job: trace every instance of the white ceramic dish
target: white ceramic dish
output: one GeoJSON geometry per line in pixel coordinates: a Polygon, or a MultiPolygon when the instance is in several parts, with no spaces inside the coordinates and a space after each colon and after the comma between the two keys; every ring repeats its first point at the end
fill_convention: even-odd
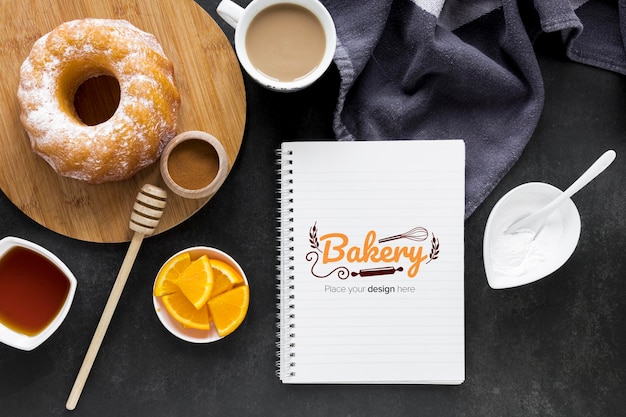
{"type": "Polygon", "coordinates": [[[484,265],[489,285],[495,289],[511,288],[531,283],[543,278],[560,268],[570,257],[577,245],[580,236],[581,224],[579,212],[571,199],[564,201],[548,218],[542,230],[536,235],[535,242],[542,245],[541,251],[535,260],[527,264],[528,268],[520,267],[513,273],[509,271],[504,272],[499,266],[499,251],[497,247],[504,232],[513,222],[543,207],[559,195],[562,191],[552,185],[534,182],[521,185],[508,192],[493,208],[486,225],[483,246],[484,265]]]}
{"type": "Polygon", "coordinates": [[[69,287],[65,300],[59,311],[50,323],[41,331],[37,334],[32,336],[26,335],[15,331],[7,327],[0,323],[0,342],[18,349],[29,351],[34,349],[40,345],[50,337],[59,327],[67,315],[71,306],[75,294],[77,282],[75,277],[66,265],[56,256],[48,250],[30,241],[15,237],[5,237],[0,242],[0,260],[14,248],[20,247],[28,249],[38,254],[50,262],[57,267],[68,281],[69,287]]]}
{"type": "MultiPolygon", "coordinates": [[[[202,330],[185,328],[168,313],[160,298],[153,295],[153,303],[156,314],[159,320],[168,331],[180,339],[193,343],[210,343],[222,339],[218,334],[213,324],[210,330],[202,330]]],[[[190,253],[192,260],[196,259],[205,254],[211,259],[216,259],[224,261],[236,269],[241,275],[248,286],[248,280],[243,270],[237,262],[230,256],[224,252],[218,249],[209,247],[198,246],[185,249],[175,254],[166,261],[164,265],[171,259],[180,254],[186,252],[190,253]]]]}

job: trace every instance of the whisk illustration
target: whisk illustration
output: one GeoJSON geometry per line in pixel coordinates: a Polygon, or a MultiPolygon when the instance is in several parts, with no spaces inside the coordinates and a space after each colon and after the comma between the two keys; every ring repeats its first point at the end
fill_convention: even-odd
{"type": "Polygon", "coordinates": [[[416,227],[404,233],[391,236],[384,238],[379,239],[377,243],[383,243],[395,240],[402,239],[407,239],[415,241],[423,241],[427,239],[429,234],[428,230],[423,227],[416,227]]]}

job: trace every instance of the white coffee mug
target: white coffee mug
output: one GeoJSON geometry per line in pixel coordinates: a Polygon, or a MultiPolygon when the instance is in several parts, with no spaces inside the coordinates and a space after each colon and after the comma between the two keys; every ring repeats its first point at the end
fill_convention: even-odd
{"type": "Polygon", "coordinates": [[[246,72],[255,80],[266,88],[284,92],[300,90],[310,85],[322,76],[331,64],[336,49],[336,32],[334,22],[328,11],[319,0],[253,0],[245,9],[230,0],[222,0],[217,8],[217,13],[230,25],[235,29],[235,48],[239,61],[246,72]],[[290,26],[297,29],[290,32],[290,26]]]}

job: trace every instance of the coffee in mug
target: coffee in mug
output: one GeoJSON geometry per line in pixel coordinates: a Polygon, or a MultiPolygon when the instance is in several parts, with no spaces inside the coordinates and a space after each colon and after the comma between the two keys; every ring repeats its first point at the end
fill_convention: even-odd
{"type": "Polygon", "coordinates": [[[322,25],[317,17],[307,9],[296,4],[286,3],[279,3],[261,11],[251,20],[246,36],[246,49],[251,63],[256,69],[270,78],[285,82],[293,81],[303,77],[312,72],[322,61],[326,45],[325,34],[322,25]]]}
{"type": "Polygon", "coordinates": [[[280,91],[295,91],[306,87],[318,79],[330,65],[334,56],[336,45],[336,32],[333,20],[329,13],[319,0],[254,0],[244,9],[230,0],[222,0],[217,9],[218,14],[235,29],[235,49],[240,62],[245,71],[255,80],[265,87],[280,91]]]}

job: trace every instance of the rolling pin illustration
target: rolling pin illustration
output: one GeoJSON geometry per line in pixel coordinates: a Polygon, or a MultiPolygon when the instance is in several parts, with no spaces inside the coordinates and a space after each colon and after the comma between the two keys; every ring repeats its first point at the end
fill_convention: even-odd
{"type": "Polygon", "coordinates": [[[403,271],[403,267],[394,268],[396,267],[380,267],[376,268],[362,269],[358,272],[352,272],[351,275],[352,277],[358,276],[365,277],[381,275],[388,275],[393,274],[397,271],[403,271]]]}

